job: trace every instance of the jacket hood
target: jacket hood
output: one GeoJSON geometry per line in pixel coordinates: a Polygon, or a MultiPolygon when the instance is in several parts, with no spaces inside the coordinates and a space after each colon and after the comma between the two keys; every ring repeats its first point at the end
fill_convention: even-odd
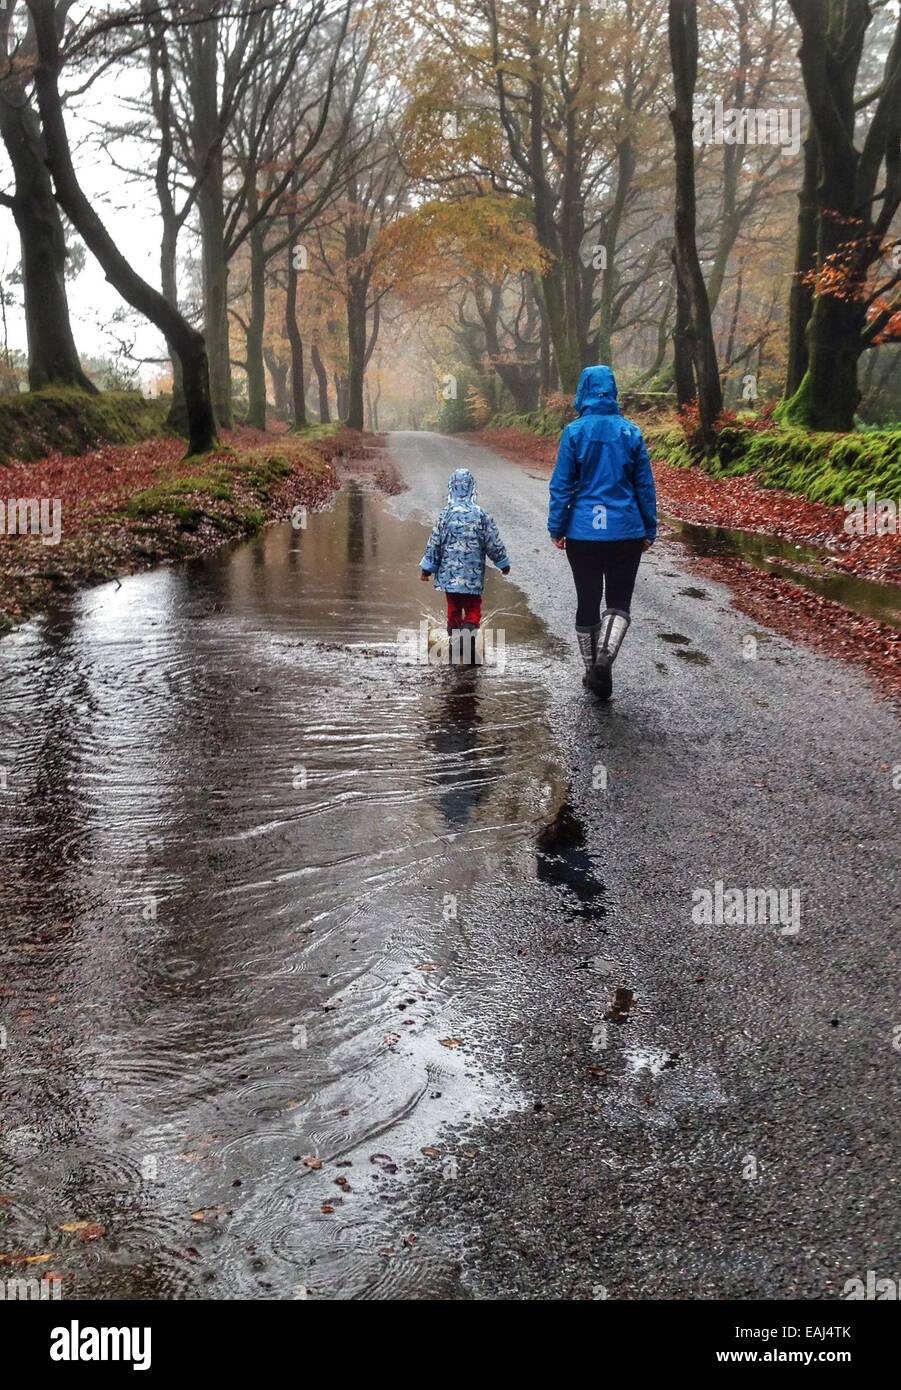
{"type": "Polygon", "coordinates": [[[451,476],[448,483],[448,503],[474,502],[477,496],[475,478],[468,469],[457,469],[451,476]]]}
{"type": "Polygon", "coordinates": [[[577,412],[582,415],[587,412],[612,414],[619,413],[617,385],[612,370],[603,364],[582,369],[574,404],[577,412]]]}

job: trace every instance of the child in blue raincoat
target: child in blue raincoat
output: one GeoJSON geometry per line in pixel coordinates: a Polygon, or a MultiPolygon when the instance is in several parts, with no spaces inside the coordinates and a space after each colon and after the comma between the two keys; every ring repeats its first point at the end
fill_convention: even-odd
{"type": "Polygon", "coordinates": [[[421,578],[424,583],[434,575],[435,588],[446,592],[448,633],[461,629],[478,630],[481,620],[481,606],[487,557],[506,575],[510,573],[510,562],[496,524],[492,517],[478,505],[475,479],[468,469],[458,469],[449,478],[447,502],[437,518],[421,561],[421,578]]]}

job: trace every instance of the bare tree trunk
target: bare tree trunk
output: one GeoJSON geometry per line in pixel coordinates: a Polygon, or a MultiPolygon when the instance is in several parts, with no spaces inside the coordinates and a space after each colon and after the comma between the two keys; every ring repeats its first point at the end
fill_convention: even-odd
{"type": "Polygon", "coordinates": [[[346,422],[348,413],[348,387],[347,378],[344,374],[335,372],[336,409],[337,415],[339,420],[346,422]]]}
{"type": "MultiPolygon", "coordinates": [[[[346,304],[348,343],[348,365],[346,422],[350,429],[362,430],[364,426],[363,389],[367,351],[367,310],[368,276],[350,273],[346,304]]],[[[344,413],[339,409],[339,415],[345,418],[344,413]]]]}
{"type": "Polygon", "coordinates": [[[739,318],[743,294],[745,261],[743,256],[740,262],[735,295],[730,322],[729,333],[724,354],[724,360],[727,371],[732,364],[738,328],[739,318]]]}
{"type": "Polygon", "coordinates": [[[815,272],[816,262],[818,214],[817,209],[817,186],[819,174],[819,151],[815,133],[812,129],[804,143],[804,167],[802,185],[799,194],[799,210],[794,272],[789,299],[789,349],[785,399],[790,398],[799,388],[808,368],[807,330],[813,306],[814,289],[808,278],[815,272]]]}
{"type": "Polygon", "coordinates": [[[280,419],[286,418],[289,412],[288,377],[289,367],[288,363],[280,361],[270,348],[264,348],[264,357],[272,385],[274,408],[280,419]]]}
{"type": "Polygon", "coordinates": [[[210,388],[216,422],[222,428],[233,427],[228,310],[228,267],[224,204],[224,177],[219,128],[218,99],[218,20],[213,19],[197,26],[194,36],[194,69],[192,73],[193,141],[198,161],[206,167],[197,194],[197,207],[200,221],[204,302],[204,332],[209,360],[210,388]]]}
{"type": "MultiPolygon", "coordinates": [[[[172,307],[178,309],[177,278],[177,247],[178,229],[175,219],[163,211],[163,232],[160,251],[161,285],[163,296],[172,307]]],[[[187,413],[180,357],[171,343],[167,343],[173,374],[172,400],[167,419],[169,428],[181,433],[187,432],[187,413]]]]}
{"type": "Polygon", "coordinates": [[[317,379],[320,423],[330,423],[330,415],[327,372],[319,351],[318,343],[314,337],[312,345],[312,364],[317,379]]]}
{"type": "Polygon", "coordinates": [[[687,298],[677,275],[676,298],[677,303],[675,328],[673,336],[674,350],[674,376],[678,406],[681,409],[693,403],[697,394],[694,370],[694,335],[687,298]]]}
{"type": "Polygon", "coordinates": [[[0,93],[0,131],[15,175],[15,193],[10,202],[21,244],[23,285],[28,351],[29,388],[34,391],[50,385],[72,386],[94,394],[97,389],[82,370],[71,328],[65,282],[66,249],[64,232],[45,160],[39,122],[23,91],[0,93]]]}
{"type": "Polygon", "coordinates": [[[691,325],[691,349],[700,410],[701,431],[707,448],[712,448],[715,423],[722,411],[723,399],[708,297],[697,249],[695,167],[693,139],[694,125],[694,101],[698,63],[697,0],[669,0],[669,40],[675,91],[675,105],[670,114],[675,139],[676,193],[674,260],[682,302],[683,324],[686,315],[691,325]]]}
{"type": "MultiPolygon", "coordinates": [[[[248,408],[247,423],[254,428],[265,430],[267,406],[265,368],[263,352],[266,313],[265,290],[266,259],[265,252],[265,231],[262,223],[258,223],[250,235],[250,311],[246,336],[246,366],[248,390],[248,408]]],[[[247,202],[249,216],[253,217],[257,212],[256,180],[252,180],[247,202]]]]}
{"type": "Polygon", "coordinates": [[[546,311],[541,293],[533,277],[531,285],[539,315],[539,395],[542,400],[546,400],[552,389],[551,346],[549,329],[546,311]]]}
{"type": "Polygon", "coordinates": [[[583,362],[574,312],[573,296],[569,294],[564,264],[566,254],[555,219],[556,198],[547,175],[544,96],[541,74],[545,58],[534,42],[530,46],[531,79],[529,84],[528,141],[534,223],[538,242],[549,255],[537,281],[546,317],[549,336],[561,388],[565,391],[575,391],[583,362]]]}
{"type": "MultiPolygon", "coordinates": [[[[149,36],[151,104],[159,130],[159,146],[154,174],[154,181],[162,222],[160,257],[161,287],[163,296],[173,308],[178,308],[177,262],[177,246],[181,220],[177,214],[170,185],[170,177],[174,154],[172,111],[172,78],[162,13],[155,6],[155,0],[142,0],[141,6],[149,36]]],[[[173,378],[172,399],[167,420],[168,428],[185,434],[188,424],[180,360],[171,343],[167,343],[173,378]]]]}
{"type": "Polygon", "coordinates": [[[203,336],[191,327],[175,308],[135,272],[116,246],[80,185],[73,166],[58,85],[59,51],[54,0],[29,0],[38,46],[38,61],[35,71],[35,83],[50,172],[58,201],[105,272],[106,278],[130,305],[146,316],[172,344],[181,361],[189,421],[189,454],[209,452],[217,443],[210,395],[209,372],[203,336]]]}
{"type": "Polygon", "coordinates": [[[376,374],[377,389],[374,397],[371,397],[371,430],[376,433],[379,431],[379,405],[382,389],[380,367],[376,374]]]}
{"type": "MultiPolygon", "coordinates": [[[[285,326],[291,354],[291,387],[295,430],[307,429],[305,370],[303,344],[297,317],[298,309],[298,284],[299,274],[295,259],[295,245],[293,241],[288,245],[288,259],[285,326]]],[[[292,211],[288,218],[288,229],[293,233],[296,223],[296,216],[292,211]]]]}

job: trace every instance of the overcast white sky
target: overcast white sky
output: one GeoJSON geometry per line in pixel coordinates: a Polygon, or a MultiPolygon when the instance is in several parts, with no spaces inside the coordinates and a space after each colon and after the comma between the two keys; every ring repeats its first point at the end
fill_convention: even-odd
{"type": "MultiPolygon", "coordinates": [[[[158,289],[159,285],[159,249],[161,229],[151,182],[129,181],[96,146],[92,126],[102,119],[114,121],[135,118],[121,98],[140,91],[139,75],[120,70],[101,79],[93,90],[67,109],[67,124],[75,152],[75,163],[82,186],[94,202],[112,236],[138,272],[158,289]]],[[[69,305],[77,347],[83,355],[109,355],[117,346],[107,327],[116,312],[127,306],[107,282],[96,260],[87,252],[84,271],[68,285],[69,305]]],[[[21,305],[21,287],[8,284],[8,277],[20,260],[19,240],[11,211],[0,207],[0,273],[5,287],[21,305]]],[[[137,355],[151,357],[164,355],[163,341],[152,327],[140,322],[135,350],[137,355]]],[[[20,309],[7,308],[10,348],[26,349],[24,314],[20,309]]],[[[130,149],[120,146],[116,153],[117,159],[153,173],[148,151],[136,145],[130,149]]],[[[0,144],[0,187],[12,192],[10,165],[0,144]]],[[[159,368],[149,366],[140,373],[145,383],[154,377],[159,368]]],[[[190,249],[190,235],[185,231],[179,247],[181,255],[190,249]]],[[[119,330],[122,337],[132,336],[126,325],[119,330]]],[[[139,320],[132,314],[131,322],[138,326],[139,320]]]]}

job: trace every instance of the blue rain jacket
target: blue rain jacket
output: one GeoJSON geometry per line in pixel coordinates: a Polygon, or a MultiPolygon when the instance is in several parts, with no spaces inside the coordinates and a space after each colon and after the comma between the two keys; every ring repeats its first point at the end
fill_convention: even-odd
{"type": "Polygon", "coordinates": [[[448,486],[448,501],[437,518],[421,562],[421,570],[435,575],[435,588],[446,592],[479,595],[483,592],[486,556],[500,569],[508,569],[510,562],[493,518],[477,504],[475,479],[468,469],[458,469],[451,476],[448,486]]]}
{"type": "Polygon", "coordinates": [[[555,469],[550,482],[549,533],[555,539],[599,540],[656,539],[657,530],[656,491],[648,452],[639,427],[621,416],[614,375],[610,368],[600,365],[582,370],[574,405],[580,417],[566,426],[562,434],[555,469]]]}

